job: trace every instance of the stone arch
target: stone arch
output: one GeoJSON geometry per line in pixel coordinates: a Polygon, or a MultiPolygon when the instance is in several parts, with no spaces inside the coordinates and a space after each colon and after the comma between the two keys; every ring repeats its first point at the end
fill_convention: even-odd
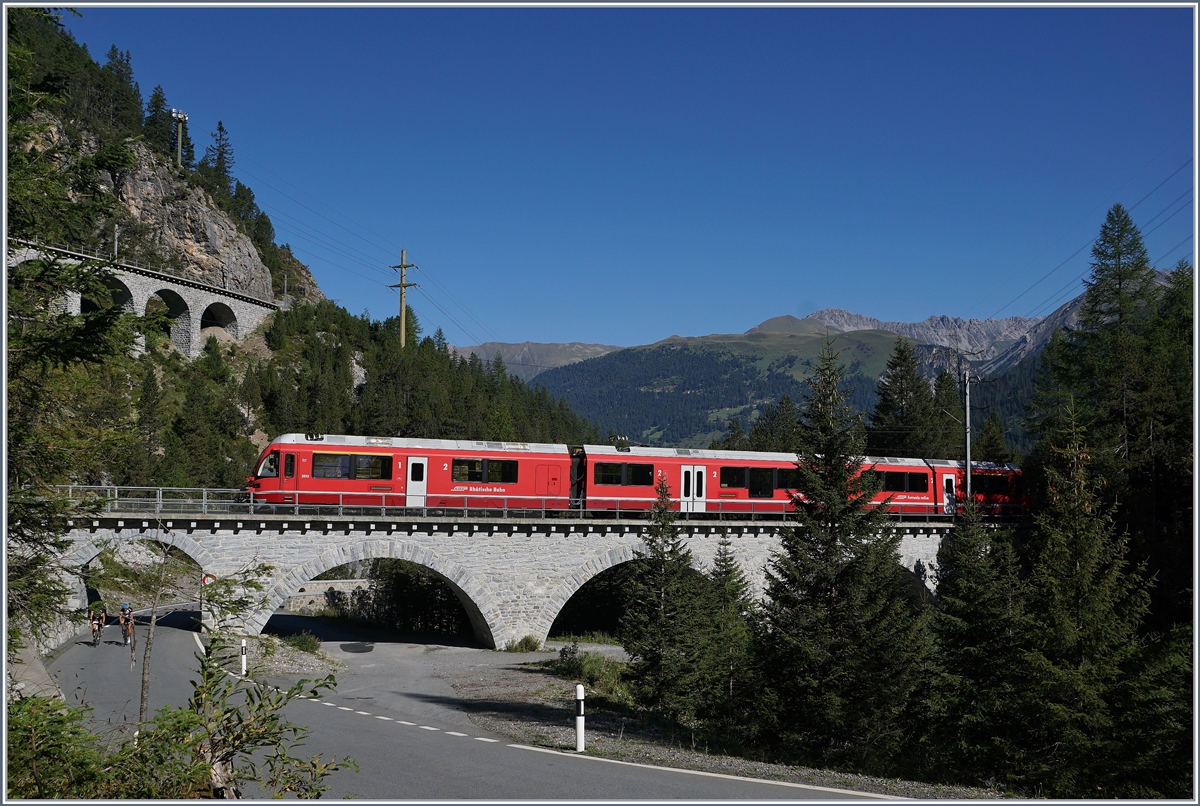
{"type": "Polygon", "coordinates": [[[472,575],[461,565],[417,544],[368,538],[357,542],[326,551],[307,561],[288,570],[279,569],[273,587],[268,591],[264,606],[246,619],[245,628],[249,634],[259,634],[275,610],[287,599],[318,575],[333,568],[357,560],[382,558],[407,560],[430,570],[449,586],[464,607],[476,639],[489,648],[497,648],[495,636],[506,634],[506,624],[492,595],[483,582],[472,575]]]}
{"type": "Polygon", "coordinates": [[[126,535],[114,535],[110,541],[102,538],[76,542],[66,559],[68,567],[80,568],[90,562],[98,556],[105,544],[136,540],[148,540],[169,545],[185,554],[203,569],[216,568],[217,562],[210,552],[185,532],[172,532],[165,534],[154,535],[137,532],[126,535]]]}
{"type": "Polygon", "coordinates": [[[152,298],[156,295],[167,307],[167,315],[172,321],[170,332],[172,343],[187,356],[192,356],[192,313],[188,304],[177,292],[167,288],[163,288],[154,292],[147,301],[147,306],[152,298]]]}
{"type": "Polygon", "coordinates": [[[568,601],[585,583],[606,570],[635,559],[635,551],[645,551],[644,543],[614,547],[589,559],[572,570],[566,578],[546,600],[539,613],[535,616],[534,622],[542,634],[533,636],[544,642],[556,618],[568,601]]]}
{"type": "MultiPolygon", "coordinates": [[[[104,282],[111,295],[111,302],[114,307],[132,313],[137,313],[132,293],[126,284],[116,276],[109,274],[104,277],[104,282]]],[[[82,297],[80,301],[80,313],[87,313],[99,310],[100,306],[97,301],[82,297]]]]}
{"type": "Polygon", "coordinates": [[[200,321],[201,330],[210,327],[219,327],[223,329],[232,337],[239,338],[239,327],[236,315],[229,306],[221,302],[214,302],[203,311],[200,321]]]}

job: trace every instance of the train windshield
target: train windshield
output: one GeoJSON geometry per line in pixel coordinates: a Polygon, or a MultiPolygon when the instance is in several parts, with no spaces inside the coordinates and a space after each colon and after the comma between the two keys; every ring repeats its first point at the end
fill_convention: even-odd
{"type": "Polygon", "coordinates": [[[256,474],[257,477],[278,477],[279,455],[279,451],[272,451],[264,458],[259,467],[256,474]]]}

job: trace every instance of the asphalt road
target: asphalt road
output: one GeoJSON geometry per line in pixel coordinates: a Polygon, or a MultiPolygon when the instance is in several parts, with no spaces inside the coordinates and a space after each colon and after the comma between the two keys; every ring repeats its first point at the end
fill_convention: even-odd
{"type": "MultiPolygon", "coordinates": [[[[289,718],[311,730],[301,755],[354,756],[362,771],[340,771],[329,776],[327,798],[356,797],[372,799],[605,800],[877,800],[884,796],[621,763],[584,755],[518,745],[500,736],[488,734],[471,723],[450,686],[437,677],[428,655],[436,651],[439,662],[508,662],[501,654],[467,647],[435,647],[404,643],[371,642],[357,634],[325,635],[323,649],[348,667],[338,674],[339,688],[320,700],[299,701],[289,706],[289,718]]],[[[116,627],[109,627],[96,648],[83,633],[48,666],[70,701],[91,704],[93,719],[109,732],[128,730],[137,717],[141,647],[134,670],[116,627]]],[[[189,627],[195,614],[183,611],[168,616],[157,626],[152,661],[151,710],[168,703],[184,706],[190,693],[198,641],[189,627]]],[[[144,641],[146,630],[143,624],[138,641],[144,641]]]]}

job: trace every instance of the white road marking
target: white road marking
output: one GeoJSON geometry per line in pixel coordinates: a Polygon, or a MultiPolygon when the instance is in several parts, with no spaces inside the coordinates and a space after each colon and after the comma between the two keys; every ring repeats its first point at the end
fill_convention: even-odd
{"type": "Polygon", "coordinates": [[[392,721],[394,720],[390,717],[384,716],[376,716],[375,718],[383,720],[392,721]]]}
{"type": "Polygon", "coordinates": [[[339,710],[349,711],[353,711],[353,709],[348,707],[342,706],[337,706],[339,710]]]}
{"type": "Polygon", "coordinates": [[[433,731],[438,731],[441,730],[435,727],[427,726],[421,725],[423,726],[418,726],[422,729],[433,731]]]}
{"type": "Polygon", "coordinates": [[[499,742],[500,740],[484,737],[475,737],[475,740],[484,742],[493,743],[499,742]]]}
{"type": "Polygon", "coordinates": [[[320,704],[331,707],[336,707],[335,703],[329,702],[324,702],[320,704]]]}
{"type": "Polygon", "coordinates": [[[461,737],[467,735],[462,733],[450,731],[446,731],[447,735],[457,736],[461,737]]]}
{"type": "Polygon", "coordinates": [[[410,726],[415,726],[415,723],[409,722],[402,720],[396,720],[401,724],[402,724],[410,726]]]}
{"type": "Polygon", "coordinates": [[[372,715],[368,712],[360,711],[354,711],[354,713],[361,715],[372,715]]]}
{"type": "Polygon", "coordinates": [[[557,754],[563,757],[617,764],[676,773],[718,778],[826,792],[860,795],[864,797],[894,800],[910,800],[904,797],[863,792],[856,790],[825,787],[715,773],[650,765],[592,756],[557,750],[517,744],[508,744],[507,747],[537,752],[557,754]]]}

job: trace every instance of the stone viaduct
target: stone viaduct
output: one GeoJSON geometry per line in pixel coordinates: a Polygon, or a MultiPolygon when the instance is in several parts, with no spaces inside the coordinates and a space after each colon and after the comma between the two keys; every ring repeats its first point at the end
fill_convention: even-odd
{"type": "MultiPolygon", "coordinates": [[[[114,305],[137,314],[144,314],[149,300],[156,295],[167,307],[167,314],[172,321],[171,342],[188,358],[197,358],[202,348],[201,329],[214,326],[220,327],[235,338],[243,338],[256,328],[266,316],[280,307],[276,303],[156,270],[122,264],[112,264],[110,286],[114,305]]],[[[65,262],[104,259],[58,247],[51,247],[13,240],[7,255],[7,265],[9,269],[28,261],[54,255],[65,262]]],[[[78,313],[94,302],[82,299],[78,293],[71,292],[63,303],[67,312],[78,313]]]]}
{"type": "MultiPolygon", "coordinates": [[[[528,635],[544,641],[558,613],[583,584],[601,572],[634,558],[647,525],[644,521],[621,520],[436,518],[279,516],[245,515],[121,515],[108,511],[101,517],[73,522],[71,565],[85,565],[106,545],[129,540],[154,540],[172,545],[195,560],[205,572],[224,578],[256,562],[273,566],[273,577],[266,581],[266,602],[243,622],[246,633],[259,634],[274,611],[320,573],[353,561],[377,558],[402,558],[430,569],[450,586],[464,607],[479,643],[496,649],[528,635]]],[[[763,591],[765,565],[778,544],[777,525],[758,522],[679,521],[697,565],[710,567],[723,531],[728,528],[735,556],[759,596],[763,591]]],[[[931,588],[938,547],[950,523],[917,523],[892,526],[901,536],[899,561],[931,588]]]]}

